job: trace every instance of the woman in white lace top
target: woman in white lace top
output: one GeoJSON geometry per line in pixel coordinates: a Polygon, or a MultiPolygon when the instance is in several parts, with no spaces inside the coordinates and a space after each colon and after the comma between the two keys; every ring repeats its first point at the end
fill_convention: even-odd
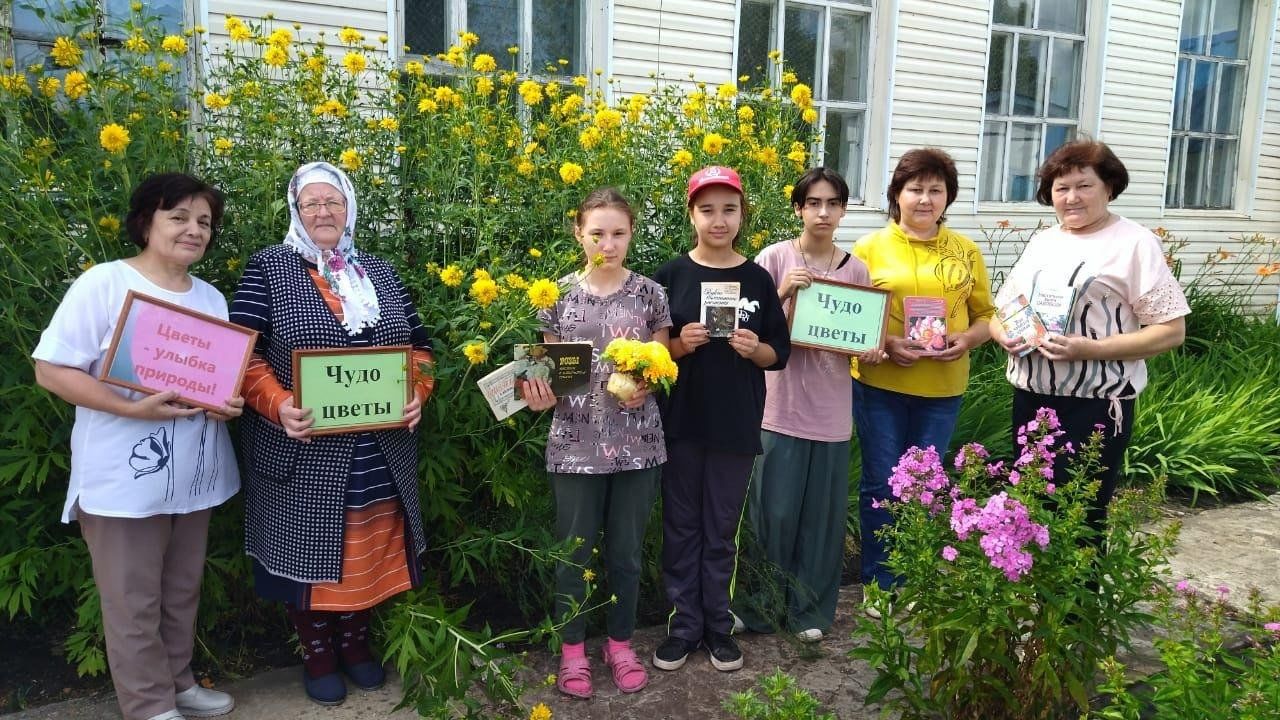
{"type": "MultiPolygon", "coordinates": [[[[1159,237],[1145,227],[1112,212],[1108,205],[1126,189],[1129,175],[1122,162],[1101,142],[1081,140],[1065,144],[1047,158],[1039,170],[1038,202],[1053,207],[1060,223],[1034,235],[995,298],[1000,311],[992,321],[992,335],[1009,353],[1007,376],[1014,387],[1013,436],[1044,407],[1055,410],[1066,434],[1059,439],[1078,447],[1097,429],[1104,433],[1101,486],[1089,521],[1100,530],[1130,436],[1136,399],[1147,383],[1145,359],[1180,345],[1185,337],[1185,316],[1191,312],[1182,290],[1170,269],[1159,237]],[[1023,337],[1008,338],[998,317],[1022,295],[1044,320],[1050,331],[1037,348],[1029,348],[1023,337]]],[[[1063,453],[1054,468],[1055,474],[1064,474],[1067,457],[1063,453]]]]}

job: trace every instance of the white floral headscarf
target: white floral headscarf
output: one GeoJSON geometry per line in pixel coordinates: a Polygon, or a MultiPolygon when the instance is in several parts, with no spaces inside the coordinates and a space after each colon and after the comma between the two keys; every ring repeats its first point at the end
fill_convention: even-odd
{"type": "Polygon", "coordinates": [[[380,310],[376,292],[365,271],[356,258],[353,235],[356,219],[357,205],[353,185],[342,170],[326,162],[312,162],[298,168],[288,185],[287,198],[291,219],[290,227],[283,242],[305,259],[315,264],[333,292],[340,298],[344,315],[342,324],[349,334],[358,335],[364,328],[374,326],[380,320],[380,310]],[[332,250],[320,250],[306,232],[298,206],[298,194],[302,188],[313,183],[325,183],[342,192],[346,201],[346,223],[337,246],[332,250]]]}

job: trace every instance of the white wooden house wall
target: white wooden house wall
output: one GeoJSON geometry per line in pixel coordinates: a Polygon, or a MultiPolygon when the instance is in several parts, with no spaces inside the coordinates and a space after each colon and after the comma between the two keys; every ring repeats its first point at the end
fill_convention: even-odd
{"type": "MultiPolygon", "coordinates": [[[[1184,277],[1191,277],[1211,252],[1239,250],[1239,237],[1256,233],[1280,237],[1280,20],[1275,3],[1263,0],[1255,21],[1241,149],[1236,210],[1176,210],[1163,208],[1182,0],[1091,0],[1085,59],[1081,130],[1107,142],[1130,170],[1130,188],[1112,205],[1115,210],[1150,227],[1162,227],[1191,244],[1183,251],[1184,277]]],[[[976,0],[878,0],[872,39],[873,86],[865,155],[867,159],[866,204],[850,206],[839,237],[847,243],[885,223],[884,189],[896,159],[908,149],[925,145],[944,148],[955,158],[960,176],[960,195],[948,214],[950,225],[981,240],[982,228],[993,228],[1001,219],[1025,227],[1053,219],[1051,210],[1032,203],[989,203],[976,200],[991,15],[989,2],[976,0]]],[[[623,94],[648,91],[658,79],[680,83],[692,76],[713,85],[735,76],[734,58],[738,0],[615,0],[600,7],[607,22],[603,71],[623,94]]],[[[313,39],[315,29],[325,28],[331,38],[341,26],[353,26],[371,39],[388,34],[393,51],[401,45],[397,0],[197,0],[213,46],[226,41],[221,21],[228,13],[251,19],[271,11],[279,22],[304,24],[303,40],[313,39]]],[[[1277,274],[1258,302],[1274,303],[1277,274]]],[[[1003,265],[1014,259],[1007,255],[991,259],[1003,265]]],[[[1253,265],[1238,270],[1251,278],[1253,265]]]]}

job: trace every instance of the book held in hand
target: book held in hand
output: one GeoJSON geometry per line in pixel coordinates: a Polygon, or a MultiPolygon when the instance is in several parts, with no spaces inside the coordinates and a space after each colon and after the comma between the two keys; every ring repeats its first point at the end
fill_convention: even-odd
{"type": "Polygon", "coordinates": [[[1043,284],[1037,283],[1033,289],[1030,300],[1030,304],[1040,318],[1047,333],[1060,335],[1065,333],[1068,325],[1075,297],[1075,288],[1063,285],[1043,284]]]}
{"type": "Polygon", "coordinates": [[[946,301],[943,297],[923,296],[908,296],[903,298],[904,320],[904,337],[924,353],[929,354],[941,352],[947,349],[946,301]]]}
{"type": "Polygon", "coordinates": [[[1008,338],[1022,337],[1026,343],[1027,347],[1023,352],[1019,353],[1019,357],[1023,357],[1041,344],[1046,334],[1045,326],[1024,295],[1019,295],[998,309],[998,316],[1008,338]]]}
{"type": "Polygon", "coordinates": [[[588,341],[572,342],[518,344],[513,348],[515,370],[513,380],[516,396],[523,399],[522,384],[523,380],[542,379],[549,383],[552,393],[558,397],[581,394],[588,390],[592,364],[592,343],[588,341]]]}
{"type": "Polygon", "coordinates": [[[740,294],[740,282],[701,282],[701,296],[700,319],[707,329],[710,337],[729,338],[738,326],[738,305],[740,294]]]}
{"type": "Polygon", "coordinates": [[[528,405],[524,400],[516,396],[516,385],[515,378],[518,364],[513,360],[476,381],[497,420],[501,421],[506,419],[528,405]]]}

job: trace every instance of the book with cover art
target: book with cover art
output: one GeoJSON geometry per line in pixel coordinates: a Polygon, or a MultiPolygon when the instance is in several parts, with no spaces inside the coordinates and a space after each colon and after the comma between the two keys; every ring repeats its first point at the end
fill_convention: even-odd
{"type": "Polygon", "coordinates": [[[523,399],[521,387],[522,381],[537,378],[547,380],[554,395],[558,397],[581,394],[587,391],[592,367],[592,343],[588,341],[572,342],[517,344],[514,348],[514,360],[515,368],[513,383],[517,397],[523,399]]]}
{"type": "Polygon", "coordinates": [[[926,354],[942,352],[947,348],[946,301],[943,297],[923,296],[908,296],[903,298],[904,320],[904,337],[926,354]]]}
{"type": "Polygon", "coordinates": [[[517,363],[513,361],[495,370],[476,382],[498,421],[504,420],[528,405],[524,400],[516,396],[515,387],[515,377],[517,369],[517,363]]]}
{"type": "Polygon", "coordinates": [[[702,282],[700,316],[702,322],[708,330],[710,337],[728,338],[738,326],[738,305],[740,294],[740,282],[702,282]]]}
{"type": "Polygon", "coordinates": [[[1075,288],[1069,286],[1037,283],[1033,289],[1030,300],[1030,304],[1040,318],[1047,333],[1063,335],[1066,331],[1075,298],[1075,288]]]}
{"type": "Polygon", "coordinates": [[[1025,295],[1019,295],[999,309],[998,316],[1008,338],[1022,337],[1027,345],[1025,350],[1019,354],[1019,358],[1024,356],[1040,345],[1046,334],[1045,327],[1040,318],[1032,308],[1025,295]]]}

